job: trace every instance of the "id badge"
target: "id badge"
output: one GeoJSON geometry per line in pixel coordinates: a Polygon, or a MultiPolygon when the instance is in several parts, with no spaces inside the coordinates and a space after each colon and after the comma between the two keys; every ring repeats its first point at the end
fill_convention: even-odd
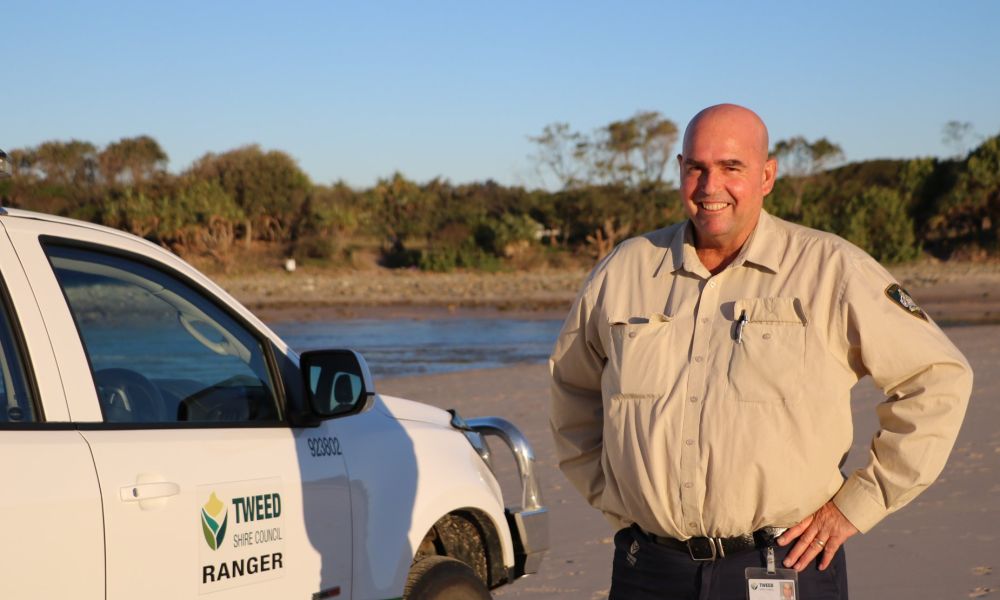
{"type": "Polygon", "coordinates": [[[747,586],[747,600],[799,600],[797,572],[793,569],[775,569],[773,548],[768,548],[767,557],[768,568],[755,568],[749,567],[745,569],[745,575],[747,586]]]}

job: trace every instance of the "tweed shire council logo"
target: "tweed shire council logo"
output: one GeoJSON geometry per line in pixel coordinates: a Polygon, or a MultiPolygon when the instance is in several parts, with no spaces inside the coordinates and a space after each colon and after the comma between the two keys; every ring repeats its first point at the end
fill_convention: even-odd
{"type": "Polygon", "coordinates": [[[212,492],[208,501],[202,508],[201,513],[201,524],[206,543],[213,550],[217,550],[222,544],[225,537],[228,521],[228,510],[225,504],[212,492]]]}

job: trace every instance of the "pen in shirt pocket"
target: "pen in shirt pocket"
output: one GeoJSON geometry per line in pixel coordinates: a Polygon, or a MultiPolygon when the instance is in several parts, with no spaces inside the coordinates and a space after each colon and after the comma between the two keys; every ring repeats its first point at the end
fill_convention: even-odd
{"type": "Polygon", "coordinates": [[[743,330],[748,321],[745,310],[742,310],[741,314],[736,323],[735,340],[737,344],[742,344],[743,338],[743,330]]]}

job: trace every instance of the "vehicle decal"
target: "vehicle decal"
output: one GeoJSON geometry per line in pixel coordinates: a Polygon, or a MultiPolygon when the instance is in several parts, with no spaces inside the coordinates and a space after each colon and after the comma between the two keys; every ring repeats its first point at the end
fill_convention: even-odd
{"type": "Polygon", "coordinates": [[[340,442],[337,437],[307,437],[307,444],[312,457],[342,456],[342,451],[340,442]]]}
{"type": "Polygon", "coordinates": [[[200,517],[203,542],[199,542],[200,558],[198,571],[199,593],[203,594],[274,579],[282,576],[286,565],[283,531],[282,487],[280,478],[266,479],[198,487],[198,497],[206,500],[200,508],[200,517]]]}
{"type": "Polygon", "coordinates": [[[213,490],[208,502],[202,508],[201,512],[203,532],[206,542],[212,550],[217,550],[224,539],[228,522],[228,512],[225,504],[219,500],[213,490]]]}

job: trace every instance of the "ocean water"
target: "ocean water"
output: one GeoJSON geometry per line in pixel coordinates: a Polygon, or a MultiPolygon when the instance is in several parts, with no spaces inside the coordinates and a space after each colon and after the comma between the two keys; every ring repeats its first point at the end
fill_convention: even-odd
{"type": "Polygon", "coordinates": [[[271,328],[297,351],[324,348],[349,348],[362,352],[375,378],[382,378],[500,367],[521,363],[544,362],[551,351],[562,323],[558,320],[476,319],[449,318],[445,319],[346,319],[334,321],[284,322],[270,324],[271,328]]]}

